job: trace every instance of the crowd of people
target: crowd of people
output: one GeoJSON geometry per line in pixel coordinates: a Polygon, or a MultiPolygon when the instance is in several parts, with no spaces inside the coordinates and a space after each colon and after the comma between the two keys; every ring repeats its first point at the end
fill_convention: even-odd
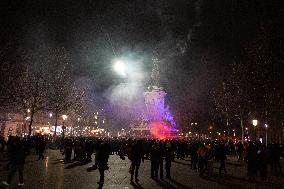
{"type": "Polygon", "coordinates": [[[250,142],[243,144],[240,142],[236,143],[221,141],[211,141],[187,140],[183,139],[179,140],[131,139],[120,138],[108,139],[77,137],[70,137],[46,138],[42,136],[34,136],[28,139],[10,136],[7,142],[1,138],[0,143],[0,151],[7,151],[9,161],[7,166],[9,173],[6,181],[2,182],[6,186],[10,185],[13,176],[17,171],[19,174],[19,186],[24,185],[23,174],[25,159],[33,147],[38,157],[38,161],[43,160],[45,149],[50,148],[59,149],[64,157],[65,164],[74,161],[78,161],[86,164],[92,162],[92,156],[94,153],[94,164],[87,169],[87,171],[98,169],[100,174],[99,186],[104,184],[104,172],[109,169],[108,160],[110,155],[117,155],[123,160],[129,159],[131,163],[129,164],[130,182],[139,182],[139,168],[141,163],[145,160],[149,160],[151,165],[151,171],[149,174],[152,179],[164,179],[164,169],[166,179],[171,179],[171,163],[177,159],[182,160],[186,158],[190,158],[191,164],[191,169],[199,173],[201,177],[205,174],[209,175],[213,173],[213,162],[218,162],[218,173],[222,175],[222,172],[227,173],[226,164],[227,155],[237,155],[239,162],[246,162],[247,166],[248,180],[255,181],[258,171],[261,180],[267,181],[268,165],[272,172],[281,173],[281,168],[280,159],[282,152],[279,144],[273,143],[266,146],[265,144],[250,142]]]}

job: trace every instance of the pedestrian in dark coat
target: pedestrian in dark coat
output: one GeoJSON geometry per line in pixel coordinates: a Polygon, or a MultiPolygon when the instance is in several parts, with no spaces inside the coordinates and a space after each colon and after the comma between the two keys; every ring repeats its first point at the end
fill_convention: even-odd
{"type": "Polygon", "coordinates": [[[92,158],[91,157],[93,153],[94,149],[94,146],[92,141],[91,140],[87,140],[85,144],[86,158],[86,162],[91,162],[92,158]]]}
{"type": "Polygon", "coordinates": [[[171,164],[173,153],[171,148],[171,144],[169,143],[166,144],[165,153],[165,161],[166,177],[167,179],[171,179],[170,168],[171,170],[171,164]]]}
{"type": "Polygon", "coordinates": [[[255,181],[255,179],[257,172],[257,152],[256,148],[252,142],[250,142],[248,147],[247,158],[247,169],[249,180],[251,180],[255,181]]]}
{"type": "Polygon", "coordinates": [[[66,163],[71,162],[72,151],[73,145],[72,141],[70,139],[66,139],[65,142],[65,146],[64,150],[65,160],[66,163]]]}
{"type": "Polygon", "coordinates": [[[160,164],[162,157],[162,152],[160,147],[158,143],[155,143],[152,147],[150,152],[151,160],[151,178],[157,179],[158,177],[158,172],[160,164]]]}
{"type": "Polygon", "coordinates": [[[224,170],[225,173],[227,173],[227,172],[225,164],[226,156],[226,151],[225,146],[224,144],[220,144],[216,146],[216,156],[215,154],[216,160],[220,162],[219,173],[220,175],[222,170],[224,170]]]}
{"type": "Polygon", "coordinates": [[[44,155],[43,155],[46,148],[46,142],[43,137],[40,137],[38,141],[38,145],[37,143],[38,147],[38,160],[43,160],[44,159],[44,155]]]}
{"type": "Polygon", "coordinates": [[[3,152],[5,148],[6,144],[6,143],[3,137],[0,136],[0,152],[3,152]]]}
{"type": "Polygon", "coordinates": [[[196,170],[197,170],[198,156],[197,152],[198,148],[197,143],[193,142],[195,143],[192,143],[190,148],[191,162],[191,169],[196,170]]]}
{"type": "Polygon", "coordinates": [[[99,146],[98,150],[96,154],[96,164],[99,170],[100,175],[100,179],[98,183],[101,187],[104,183],[104,172],[107,168],[108,161],[110,153],[109,145],[105,142],[102,142],[99,146]]]}
{"type": "Polygon", "coordinates": [[[19,137],[15,137],[15,138],[10,145],[10,153],[9,157],[10,167],[10,171],[8,175],[7,181],[3,181],[2,184],[8,186],[10,185],[13,177],[16,172],[18,171],[19,175],[19,182],[18,186],[23,186],[24,184],[23,175],[25,160],[26,156],[28,153],[28,149],[26,149],[26,145],[24,142],[24,140],[20,140],[20,138],[19,137]]]}
{"type": "Polygon", "coordinates": [[[257,156],[258,154],[258,166],[260,174],[260,176],[262,181],[266,181],[267,179],[267,166],[269,157],[267,148],[263,145],[262,144],[259,150],[257,156]]]}
{"type": "Polygon", "coordinates": [[[139,181],[138,176],[139,168],[142,160],[143,163],[144,161],[144,151],[143,147],[142,142],[141,140],[138,140],[134,142],[134,144],[131,149],[130,155],[131,165],[130,169],[131,177],[130,181],[133,182],[133,179],[135,173],[135,181],[137,182],[139,181]]]}

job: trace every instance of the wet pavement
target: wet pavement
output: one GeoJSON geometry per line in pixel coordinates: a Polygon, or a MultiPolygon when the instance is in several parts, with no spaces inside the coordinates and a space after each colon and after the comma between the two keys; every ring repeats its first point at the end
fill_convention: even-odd
{"type": "MultiPolygon", "coordinates": [[[[269,180],[265,182],[261,181],[258,179],[256,183],[249,182],[246,178],[246,165],[236,162],[234,157],[229,158],[227,162],[227,168],[228,174],[219,176],[217,168],[218,164],[214,162],[213,169],[213,173],[210,175],[206,175],[203,177],[199,177],[198,173],[190,169],[190,163],[189,159],[183,160],[178,160],[172,164],[172,179],[154,180],[150,178],[150,163],[148,160],[141,164],[139,179],[139,183],[130,184],[130,174],[128,173],[130,162],[126,157],[126,160],[121,160],[117,155],[112,155],[109,160],[109,170],[105,171],[105,183],[103,188],[112,189],[150,189],[154,188],[161,189],[184,189],[229,188],[282,188],[284,181],[284,175],[272,174],[269,175],[269,180]]],[[[36,161],[37,157],[35,156],[29,156],[26,161],[24,175],[25,184],[22,188],[17,186],[18,180],[18,175],[16,174],[10,187],[6,187],[0,184],[0,189],[9,188],[38,189],[94,189],[99,188],[97,183],[99,179],[99,173],[97,169],[88,173],[86,169],[93,163],[83,164],[76,162],[65,164],[62,159],[63,157],[58,150],[47,150],[46,157],[43,161],[36,161]]],[[[5,166],[8,163],[4,159],[0,157],[0,181],[6,180],[7,174],[8,172],[5,166]]]]}

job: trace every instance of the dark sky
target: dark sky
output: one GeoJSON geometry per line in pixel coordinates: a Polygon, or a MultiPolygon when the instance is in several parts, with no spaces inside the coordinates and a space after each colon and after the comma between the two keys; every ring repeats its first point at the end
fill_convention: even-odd
{"type": "Polygon", "coordinates": [[[152,65],[151,58],[155,56],[159,57],[161,65],[161,83],[166,90],[169,97],[168,101],[174,107],[185,101],[190,97],[194,102],[196,107],[204,108],[209,90],[221,79],[226,75],[227,66],[235,56],[239,55],[247,42],[255,37],[260,26],[264,24],[272,27],[277,31],[283,24],[283,8],[278,0],[186,0],[112,0],[31,0],[1,0],[0,23],[1,27],[0,38],[1,42],[0,47],[3,48],[8,45],[13,47],[15,53],[20,49],[34,49],[39,51],[46,47],[63,46],[71,52],[72,59],[74,66],[74,76],[91,78],[94,82],[94,90],[99,93],[103,93],[111,86],[117,83],[117,78],[111,71],[111,62],[114,57],[113,48],[117,56],[123,56],[130,53],[133,58],[144,59],[144,69],[150,71],[152,65]]]}

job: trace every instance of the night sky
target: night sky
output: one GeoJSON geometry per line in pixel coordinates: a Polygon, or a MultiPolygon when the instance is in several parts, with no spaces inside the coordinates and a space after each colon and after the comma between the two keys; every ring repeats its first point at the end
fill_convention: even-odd
{"type": "MultiPolygon", "coordinates": [[[[143,60],[142,68],[148,75],[153,65],[151,60],[154,56],[159,58],[161,75],[160,82],[168,94],[167,101],[175,111],[183,104],[190,103],[190,107],[198,111],[207,112],[209,90],[225,77],[228,66],[236,56],[240,55],[247,44],[254,39],[261,26],[267,27],[273,32],[277,33],[280,38],[271,39],[271,43],[279,44],[283,27],[283,9],[280,5],[281,1],[273,0],[181,0],[82,0],[78,1],[64,0],[26,0],[1,1],[0,18],[1,33],[0,31],[1,49],[9,46],[13,49],[11,53],[16,55],[20,49],[30,49],[38,51],[44,51],[45,47],[62,46],[71,52],[74,77],[79,78],[89,78],[92,82],[94,96],[104,97],[109,88],[119,83],[119,78],[111,71],[112,61],[115,56],[129,56],[133,59],[143,60]]],[[[275,49],[275,56],[279,56],[281,50],[275,49]]],[[[144,79],[145,86],[150,82],[144,79]]]]}

